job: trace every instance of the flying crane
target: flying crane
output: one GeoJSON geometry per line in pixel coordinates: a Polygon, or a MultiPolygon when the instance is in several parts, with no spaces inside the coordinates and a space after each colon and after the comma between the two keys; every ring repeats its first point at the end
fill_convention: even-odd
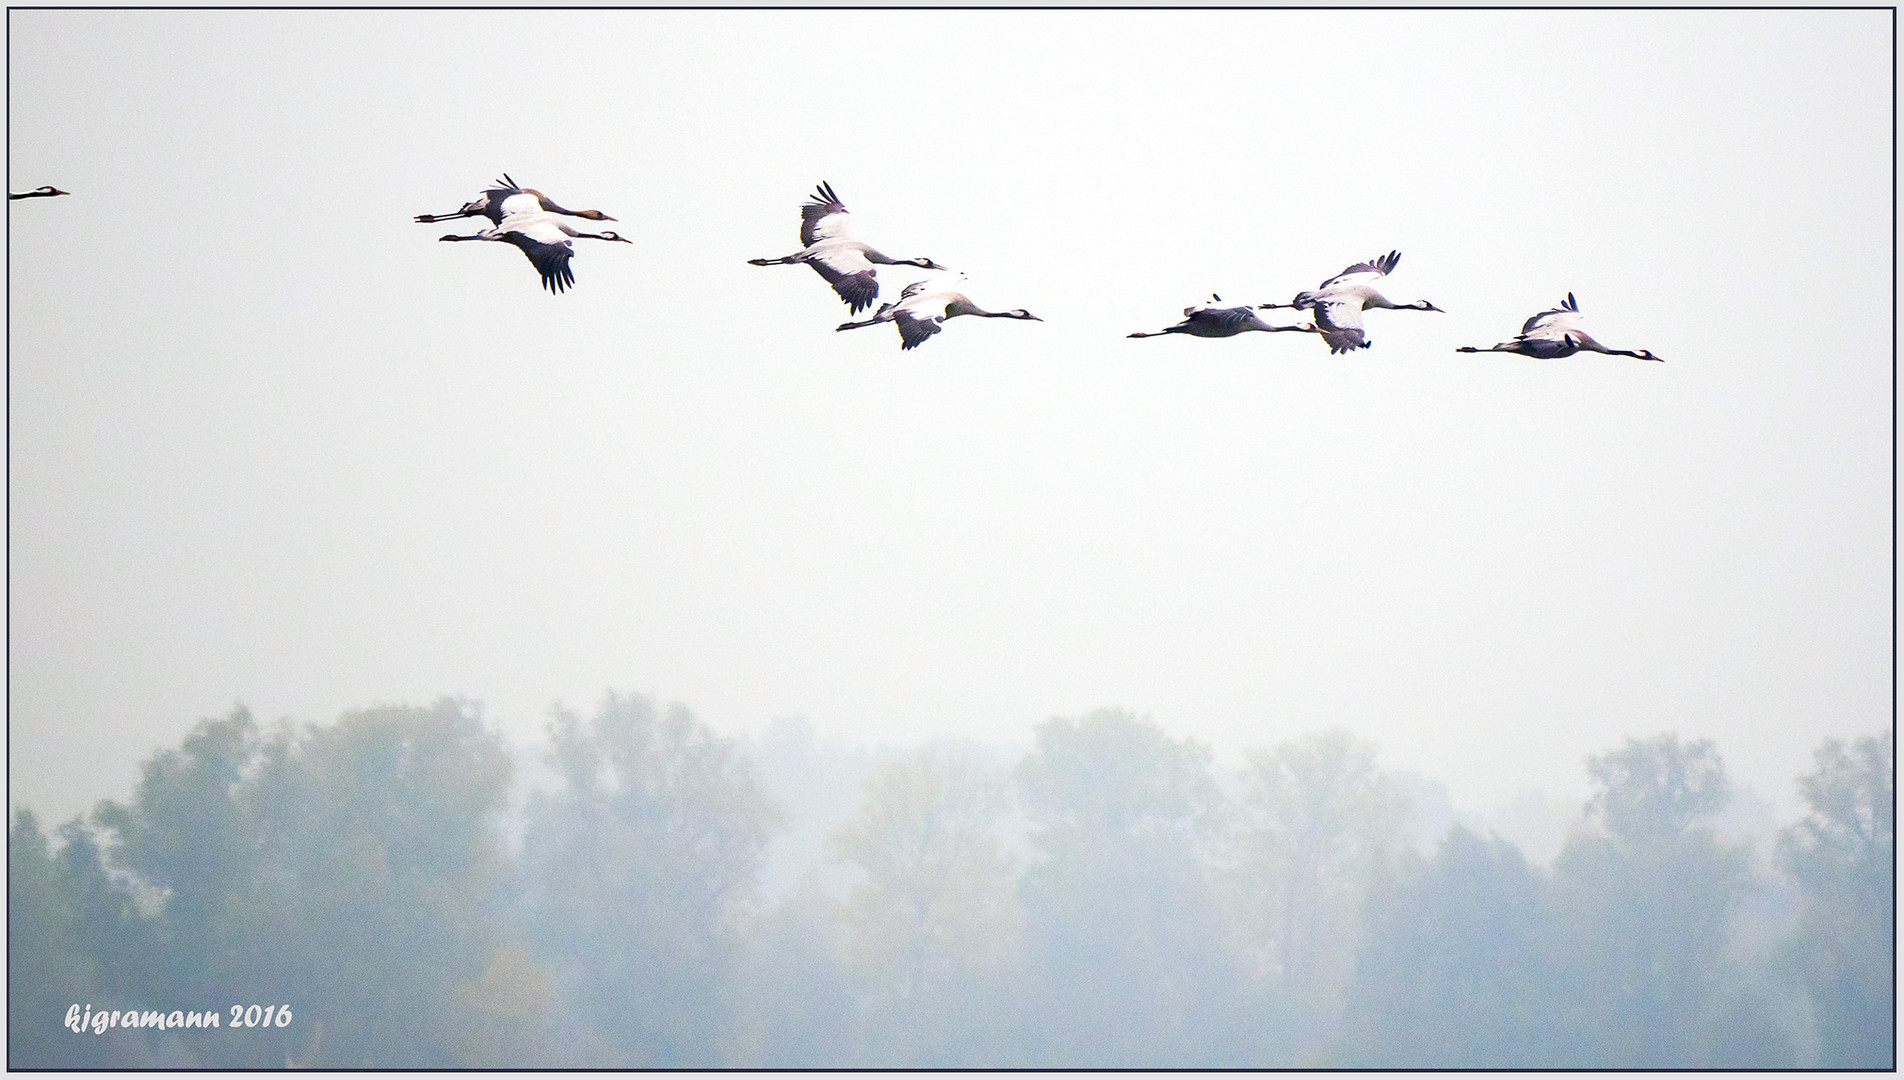
{"type": "Polygon", "coordinates": [[[851,214],[838,199],[828,183],[822,182],[801,208],[801,251],[784,257],[749,259],[750,266],[808,264],[830,285],[855,314],[872,305],[878,294],[875,265],[909,265],[931,270],[948,269],[926,258],[900,259],[883,254],[856,238],[851,214]]]}
{"type": "Polygon", "coordinates": [[[1126,337],[1143,338],[1176,333],[1209,338],[1228,337],[1251,331],[1283,332],[1287,331],[1308,332],[1320,332],[1315,326],[1306,324],[1286,326],[1271,325],[1262,320],[1249,305],[1222,307],[1220,296],[1213,293],[1210,303],[1196,305],[1183,309],[1184,321],[1156,332],[1132,332],[1126,337]]]}
{"type": "Polygon", "coordinates": [[[991,311],[979,307],[961,292],[947,288],[928,291],[931,281],[921,280],[906,286],[898,302],[885,304],[869,319],[841,324],[836,331],[865,327],[892,321],[899,331],[902,351],[915,348],[940,331],[944,322],[958,316],[972,316],[1044,321],[1025,310],[991,311]]]}
{"type": "Polygon", "coordinates": [[[483,230],[473,235],[447,235],[440,237],[441,241],[492,241],[512,244],[522,251],[540,275],[543,287],[555,294],[574,284],[574,278],[569,263],[574,253],[572,238],[584,238],[633,243],[615,232],[585,233],[564,219],[570,215],[538,211],[507,215],[495,228],[483,230]]]}
{"type": "Polygon", "coordinates": [[[1364,334],[1362,312],[1369,308],[1433,311],[1442,310],[1426,300],[1405,304],[1394,304],[1375,290],[1374,283],[1392,271],[1399,261],[1399,252],[1391,252],[1368,262],[1355,264],[1325,281],[1317,289],[1299,292],[1290,304],[1258,304],[1261,309],[1288,308],[1313,311],[1316,326],[1334,354],[1367,347],[1372,343],[1364,334]]]}
{"type": "Polygon", "coordinates": [[[1486,348],[1466,346],[1457,348],[1457,352],[1469,353],[1486,352],[1508,352],[1541,359],[1556,359],[1571,356],[1580,351],[1590,351],[1610,355],[1625,355],[1645,360],[1664,361],[1646,350],[1609,349],[1578,328],[1580,314],[1574,295],[1570,292],[1561,306],[1537,313],[1526,320],[1520,333],[1514,338],[1486,348]]]}

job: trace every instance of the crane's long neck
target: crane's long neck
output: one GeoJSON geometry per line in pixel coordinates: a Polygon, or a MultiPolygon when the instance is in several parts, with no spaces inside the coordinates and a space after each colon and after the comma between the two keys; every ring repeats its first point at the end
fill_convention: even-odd
{"type": "Polygon", "coordinates": [[[1020,310],[1002,311],[991,311],[981,308],[962,295],[958,295],[949,301],[946,307],[946,318],[967,315],[982,317],[1028,318],[1028,314],[1020,310]]]}
{"type": "Polygon", "coordinates": [[[885,265],[910,265],[925,269],[943,269],[927,258],[917,258],[903,259],[890,257],[866,245],[860,244],[860,253],[868,262],[885,265]]]}

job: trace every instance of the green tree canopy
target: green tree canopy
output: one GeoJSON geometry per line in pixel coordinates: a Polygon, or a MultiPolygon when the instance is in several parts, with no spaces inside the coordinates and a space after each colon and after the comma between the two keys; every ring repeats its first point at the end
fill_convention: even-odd
{"type": "Polygon", "coordinates": [[[527,918],[555,975],[569,1027],[557,1033],[583,1063],[629,1067],[718,1066],[736,1041],[735,945],[740,915],[750,901],[763,851],[778,817],[734,741],[716,736],[679,704],[662,710],[641,696],[610,693],[589,721],[560,710],[550,728],[550,761],[560,774],[560,788],[531,800],[523,862],[527,918]]]}
{"type": "Polygon", "coordinates": [[[1732,1053],[1781,1056],[1786,1052],[1746,1038],[1725,1023],[1731,918],[1751,878],[1745,850],[1720,842],[1708,824],[1730,796],[1722,760],[1711,742],[1664,734],[1650,739],[1629,739],[1620,749],[1587,759],[1595,790],[1589,805],[1604,832],[1573,837],[1556,860],[1554,881],[1557,924],[1561,929],[1561,976],[1573,988],[1556,1042],[1561,1064],[1570,1067],[1664,1068],[1764,1064],[1730,1060],[1732,1053]]]}
{"type": "Polygon", "coordinates": [[[1056,718],[1037,728],[1037,749],[1016,768],[1022,808],[1033,826],[1032,840],[1043,856],[1021,877],[1020,892],[1026,913],[1027,966],[1032,982],[1025,1017],[1028,1061],[1011,1063],[1063,1066],[1183,1066],[1220,1063],[1234,1055],[1241,1023],[1224,921],[1205,870],[1206,824],[1221,807],[1206,746],[1169,738],[1154,723],[1120,710],[1101,710],[1076,720],[1056,718]]]}
{"type": "Polygon", "coordinates": [[[111,837],[110,860],[157,896],[155,956],[148,962],[118,962],[144,974],[147,999],[179,1001],[196,1008],[223,1008],[232,1003],[287,1006],[303,1021],[233,1039],[198,1041],[207,1064],[256,1067],[303,1064],[360,1067],[426,1066],[461,1062],[459,985],[480,978],[497,941],[491,909],[502,864],[495,819],[506,799],[510,760],[472,708],[448,699],[429,708],[385,707],[353,712],[327,727],[281,725],[265,736],[245,710],[198,724],[177,750],[163,750],[147,762],[130,804],[103,803],[94,818],[111,837]],[[390,1022],[399,1002],[408,1022],[390,1022]]]}
{"type": "Polygon", "coordinates": [[[940,741],[900,758],[881,762],[866,783],[860,811],[833,834],[837,851],[866,874],[849,900],[850,949],[872,1001],[867,1029],[868,1064],[927,1066],[985,1065],[990,1062],[965,1058],[970,1048],[987,1044],[986,1029],[995,1027],[1010,985],[1005,964],[1016,948],[1015,871],[995,827],[1010,805],[1004,772],[987,766],[971,746],[940,741]]]}
{"type": "Polygon", "coordinates": [[[1892,1068],[1895,1064],[1894,752],[1890,732],[1851,742],[1828,738],[1814,753],[1815,770],[1799,779],[1799,789],[1809,808],[1808,816],[1784,833],[1779,850],[1783,862],[1805,891],[1806,907],[1785,954],[1786,965],[1795,971],[1810,996],[1818,1029],[1822,1065],[1831,1068],[1892,1068]]]}
{"type": "Polygon", "coordinates": [[[1565,1007],[1550,959],[1549,943],[1557,934],[1543,903],[1544,881],[1515,846],[1496,836],[1485,840],[1458,824],[1444,837],[1432,862],[1410,855],[1392,871],[1379,874],[1367,907],[1367,929],[1350,993],[1343,1050],[1346,1065],[1381,1068],[1534,1068],[1554,1065],[1553,1017],[1565,1007]]]}

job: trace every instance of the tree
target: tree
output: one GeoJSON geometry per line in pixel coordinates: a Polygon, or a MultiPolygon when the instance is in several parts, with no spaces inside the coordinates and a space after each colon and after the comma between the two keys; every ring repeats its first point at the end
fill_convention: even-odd
{"type": "MultiPolygon", "coordinates": [[[[1707,823],[1730,797],[1723,762],[1710,741],[1685,742],[1674,734],[1629,740],[1621,749],[1587,759],[1596,790],[1588,806],[1604,832],[1571,839],[1555,862],[1555,915],[1563,932],[1560,976],[1572,990],[1556,1037],[1562,1065],[1571,1067],[1657,1068],[1722,1066],[1741,1044],[1723,1024],[1730,916],[1750,881],[1745,851],[1720,843],[1707,823]]],[[[1754,1045],[1754,1056],[1782,1053],[1754,1045]]]]}
{"type": "Polygon", "coordinates": [[[157,898],[150,923],[158,943],[152,960],[132,963],[156,998],[222,1009],[233,1003],[292,1007],[294,1022],[230,1039],[196,1039],[205,1063],[228,1067],[278,1066],[415,1067],[469,1064],[456,1033],[468,1009],[457,1001],[457,988],[481,979],[499,944],[492,912],[501,858],[494,820],[505,799],[510,769],[507,756],[472,708],[447,700],[429,708],[387,707],[349,713],[329,727],[281,725],[262,736],[245,710],[199,724],[177,750],[162,751],[147,762],[130,804],[103,803],[94,818],[113,839],[109,860],[157,898]]]}
{"type": "Polygon", "coordinates": [[[994,827],[1008,805],[1004,774],[985,767],[972,747],[940,742],[900,759],[882,762],[867,783],[859,813],[834,833],[835,850],[866,874],[849,899],[850,947],[857,971],[870,994],[866,1063],[933,1068],[988,1064],[967,1059],[964,1052],[994,1043],[991,1033],[1008,981],[1002,976],[1017,933],[1013,869],[994,827]]]}
{"type": "Polygon", "coordinates": [[[1241,1064],[1240,1027],[1246,1022],[1234,994],[1238,972],[1225,946],[1224,921],[1204,866],[1210,822],[1222,804],[1210,772],[1210,750],[1196,742],[1170,739],[1155,725],[1121,710],[1100,710],[1077,720],[1055,718],[1037,728],[1037,748],[1016,769],[1021,804],[1042,857],[1021,878],[1020,893],[1025,910],[1028,992],[1022,1060],[998,1064],[1076,1067],[1154,1067],[1241,1064]]]}
{"type": "MultiPolygon", "coordinates": [[[[98,891],[75,882],[70,872],[75,862],[55,852],[30,809],[16,809],[8,836],[8,1068],[102,1068],[134,1065],[117,1043],[87,1033],[82,1037],[61,1026],[69,1005],[106,1003],[99,984],[103,957],[88,942],[82,930],[82,894],[98,891]]],[[[83,834],[83,827],[75,822],[67,835],[83,834]]],[[[97,859],[85,859],[94,868],[97,859]]]]}
{"type": "Polygon", "coordinates": [[[555,1031],[580,1065],[629,1067],[703,1067],[719,1065],[735,1044],[737,927],[750,897],[776,814],[760,789],[751,766],[731,740],[718,738],[679,704],[663,711],[643,697],[610,694],[590,722],[560,709],[550,727],[550,760],[560,774],[561,788],[531,801],[524,846],[525,918],[553,975],[566,1025],[555,1031]]]}
{"type": "Polygon", "coordinates": [[[162,902],[153,926],[163,961],[144,971],[144,990],[187,1003],[218,1003],[249,989],[244,974],[254,961],[257,942],[244,931],[258,920],[253,888],[261,876],[261,860],[268,849],[240,790],[241,780],[254,776],[264,748],[251,713],[240,705],[224,718],[199,721],[177,749],[161,749],[145,762],[130,805],[107,800],[94,811],[94,820],[111,839],[110,861],[156,892],[162,902]]]}
{"type": "Polygon", "coordinates": [[[504,867],[498,829],[512,767],[507,753],[473,707],[447,699],[427,708],[392,706],[349,712],[331,727],[307,729],[295,744],[281,739],[268,749],[251,802],[277,852],[258,892],[278,918],[277,940],[257,944],[297,963],[300,977],[277,986],[278,995],[318,992],[326,1005],[324,1042],[312,1064],[406,1067],[471,1064],[472,1048],[457,1038],[465,1012],[456,997],[460,986],[480,981],[502,943],[494,904],[504,867]]]}
{"type": "Polygon", "coordinates": [[[1409,805],[1406,793],[1374,767],[1374,746],[1339,730],[1307,736],[1248,753],[1243,803],[1230,878],[1256,972],[1270,983],[1271,1011],[1281,1014],[1276,1026],[1290,1044],[1284,1048],[1288,1063],[1306,1064],[1326,1050],[1342,1012],[1342,1000],[1353,967],[1361,904],[1369,876],[1390,848],[1409,805]]]}
{"type": "Polygon", "coordinates": [[[865,1065],[853,1044],[858,995],[846,959],[844,906],[819,883],[818,875],[810,870],[782,901],[750,921],[742,940],[740,1014],[743,1031],[730,1064],[747,1068],[796,1069],[834,1069],[865,1065]]]}
{"type": "Polygon", "coordinates": [[[1799,789],[1810,809],[1805,819],[1783,833],[1780,846],[1781,861],[1804,890],[1807,904],[1783,956],[1811,997],[1823,1068],[1892,1068],[1895,1062],[1894,933],[1894,761],[1892,735],[1887,732],[1846,743],[1828,738],[1814,753],[1815,770],[1799,780],[1799,789]]]}
{"type": "Polygon", "coordinates": [[[1721,811],[1732,796],[1722,761],[1710,739],[1685,744],[1670,733],[1651,740],[1629,739],[1623,749],[1589,757],[1586,766],[1597,789],[1589,802],[1589,811],[1597,811],[1608,832],[1630,850],[1683,837],[1696,823],[1721,811]]]}
{"type": "Polygon", "coordinates": [[[1406,857],[1396,872],[1379,874],[1367,906],[1367,928],[1349,996],[1348,1026],[1343,1044],[1345,1063],[1356,1067],[1461,1069],[1542,1067],[1553,1064],[1552,1020],[1564,990],[1555,977],[1547,944],[1556,934],[1541,899],[1545,883],[1514,846],[1498,836],[1485,840],[1458,824],[1444,837],[1432,862],[1406,857]]]}

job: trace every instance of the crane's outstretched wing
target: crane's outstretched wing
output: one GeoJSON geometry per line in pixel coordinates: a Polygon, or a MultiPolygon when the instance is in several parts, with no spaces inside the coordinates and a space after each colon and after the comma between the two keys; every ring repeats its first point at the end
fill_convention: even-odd
{"type": "Polygon", "coordinates": [[[853,239],[851,215],[838,199],[828,183],[822,182],[801,208],[801,240],[803,245],[810,247],[821,240],[853,239]]]}
{"type": "Polygon", "coordinates": [[[539,209],[539,203],[530,195],[528,205],[518,202],[514,207],[505,207],[506,201],[524,194],[523,189],[505,173],[500,180],[494,182],[494,186],[482,193],[480,212],[498,226],[502,224],[503,218],[509,214],[539,209]]]}
{"type": "Polygon", "coordinates": [[[1312,310],[1316,326],[1333,354],[1367,347],[1368,343],[1364,333],[1360,298],[1324,297],[1317,298],[1312,310]]]}
{"type": "Polygon", "coordinates": [[[1326,290],[1337,286],[1370,283],[1377,279],[1390,273],[1399,262],[1399,253],[1396,250],[1367,262],[1358,263],[1350,266],[1340,273],[1324,281],[1320,288],[1326,290]]]}
{"type": "Polygon", "coordinates": [[[1537,313],[1526,320],[1521,331],[1521,337],[1536,337],[1558,339],[1564,336],[1566,331],[1577,328],[1580,316],[1573,294],[1569,293],[1562,306],[1537,313]]]}
{"type": "Polygon", "coordinates": [[[878,285],[874,267],[859,251],[845,244],[836,245],[828,244],[805,260],[828,283],[855,314],[870,306],[878,297],[878,285]]]}
{"type": "Polygon", "coordinates": [[[556,294],[573,285],[574,279],[569,263],[573,253],[572,241],[566,240],[551,242],[539,240],[519,232],[506,232],[503,238],[518,247],[524,253],[540,275],[543,287],[556,294]]]}
{"type": "Polygon", "coordinates": [[[943,315],[931,313],[921,313],[908,309],[900,309],[895,312],[894,320],[902,339],[901,350],[908,350],[918,346],[935,334],[939,333],[942,327],[943,315]]]}

